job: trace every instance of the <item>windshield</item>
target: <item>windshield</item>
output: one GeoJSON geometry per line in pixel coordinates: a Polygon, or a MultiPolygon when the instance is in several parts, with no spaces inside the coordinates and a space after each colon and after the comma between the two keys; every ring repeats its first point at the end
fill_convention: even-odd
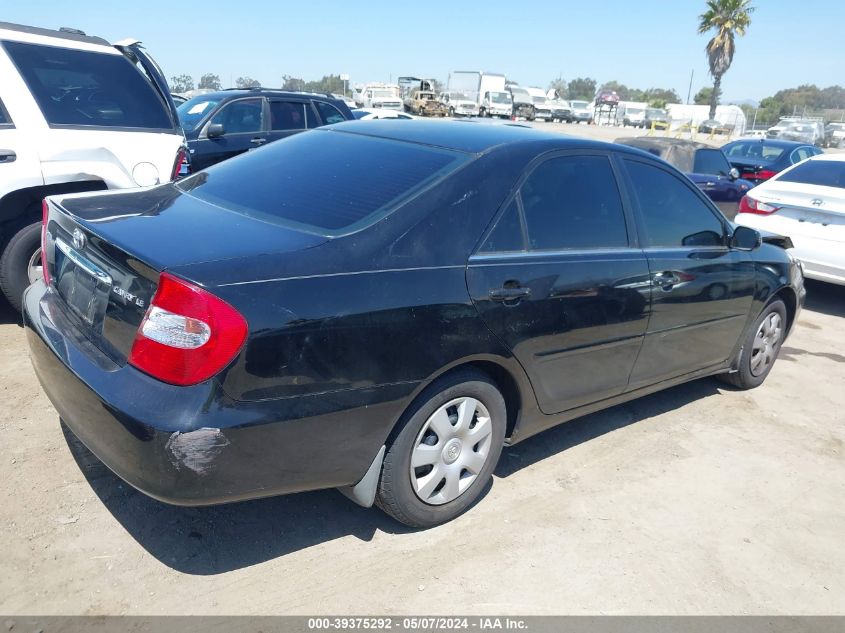
{"type": "Polygon", "coordinates": [[[277,141],[256,152],[247,152],[180,181],[176,186],[191,195],[212,204],[268,222],[274,222],[309,232],[332,236],[350,233],[370,225],[467,161],[469,156],[459,152],[355,134],[322,130],[311,130],[277,141]]]}
{"type": "Polygon", "coordinates": [[[726,154],[732,158],[747,158],[756,161],[764,161],[773,162],[782,157],[786,150],[768,143],[759,141],[754,141],[750,142],[737,142],[733,144],[727,149],[726,154]]]}
{"type": "Polygon", "coordinates": [[[631,114],[638,115],[643,114],[644,110],[641,108],[627,108],[626,111],[627,114],[631,114]]]}
{"type": "Polygon", "coordinates": [[[571,101],[570,104],[572,108],[583,109],[587,107],[587,102],[585,101],[571,101]]]}
{"type": "Polygon", "coordinates": [[[450,93],[450,98],[454,100],[468,100],[468,97],[463,93],[450,93]]]}
{"type": "Polygon", "coordinates": [[[511,92],[514,98],[519,97],[529,101],[532,99],[526,90],[519,88],[511,88],[511,92]]]}
{"type": "Polygon", "coordinates": [[[664,117],[666,116],[666,112],[660,109],[652,108],[647,108],[646,111],[647,116],[652,117],[650,118],[664,117]]]}
{"type": "Polygon", "coordinates": [[[373,97],[378,98],[388,98],[395,97],[394,93],[389,90],[372,90],[373,97]]]}
{"type": "Polygon", "coordinates": [[[490,97],[493,103],[502,104],[506,104],[512,101],[510,93],[494,92],[496,93],[491,93],[490,97]]]}
{"type": "Polygon", "coordinates": [[[845,188],[845,161],[821,160],[807,160],[779,176],[777,180],[785,182],[791,182],[828,187],[845,188]]]}
{"type": "Polygon", "coordinates": [[[197,96],[178,106],[177,111],[180,122],[183,128],[187,131],[193,130],[207,114],[213,110],[219,102],[219,99],[210,99],[204,96],[197,96]]]}
{"type": "Polygon", "coordinates": [[[533,102],[536,104],[545,104],[546,102],[546,98],[541,96],[537,96],[533,97],[533,102]]]}

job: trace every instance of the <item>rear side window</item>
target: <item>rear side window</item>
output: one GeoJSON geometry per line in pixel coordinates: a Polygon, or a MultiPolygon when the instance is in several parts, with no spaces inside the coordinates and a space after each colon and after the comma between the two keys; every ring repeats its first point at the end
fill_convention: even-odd
{"type": "Polygon", "coordinates": [[[302,130],[306,129],[307,122],[306,117],[306,104],[299,102],[289,102],[285,101],[271,100],[270,105],[271,129],[276,131],[297,130],[302,130]]]}
{"type": "Polygon", "coordinates": [[[724,227],[714,213],[683,181],[660,168],[634,161],[625,160],[635,194],[639,202],[645,237],[645,244],[650,247],[686,247],[719,246],[724,244],[724,227]]]}
{"type": "Polygon", "coordinates": [[[146,78],[122,55],[70,49],[17,42],[5,42],[3,45],[17,67],[48,123],[54,125],[112,127],[146,129],[172,129],[173,125],[165,105],[146,78]]]}
{"type": "Polygon", "coordinates": [[[416,194],[456,169],[469,159],[466,154],[419,145],[353,134],[320,130],[315,130],[281,139],[256,152],[249,152],[203,171],[178,183],[179,188],[202,200],[267,221],[276,222],[323,235],[339,235],[361,229],[383,217],[416,194]]]}
{"type": "Polygon", "coordinates": [[[321,118],[325,124],[330,124],[339,123],[346,120],[342,113],[334,106],[325,102],[315,101],[314,104],[316,106],[321,118]]]}
{"type": "Polygon", "coordinates": [[[778,181],[800,183],[819,186],[845,188],[845,161],[821,160],[811,160],[797,166],[777,177],[778,181]]]}
{"type": "Polygon", "coordinates": [[[498,252],[511,252],[524,250],[524,239],[519,210],[516,199],[514,199],[499,219],[495,227],[488,236],[479,252],[491,253],[498,252]]]}
{"type": "Polygon", "coordinates": [[[698,149],[695,154],[693,169],[693,173],[718,175],[727,176],[730,171],[730,165],[724,155],[720,150],[698,149]]]}
{"type": "Polygon", "coordinates": [[[520,192],[528,235],[530,250],[544,250],[611,247],[624,247],[629,244],[621,199],[609,160],[606,156],[568,156],[548,160],[535,169],[521,187],[520,192]]]}

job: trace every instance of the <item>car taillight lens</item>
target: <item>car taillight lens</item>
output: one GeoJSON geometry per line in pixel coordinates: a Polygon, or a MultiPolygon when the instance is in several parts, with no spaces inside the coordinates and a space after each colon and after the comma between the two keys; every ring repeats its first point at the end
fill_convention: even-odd
{"type": "Polygon", "coordinates": [[[129,357],[129,364],[164,382],[182,386],[200,383],[217,374],[232,361],[246,340],[248,329],[245,318],[229,304],[205,290],[164,272],[160,276],[158,288],[138,330],[129,357]]]}
{"type": "Polygon", "coordinates": [[[173,167],[171,175],[171,181],[175,181],[179,176],[183,166],[187,163],[187,153],[185,148],[180,148],[176,156],[173,167]]]}
{"type": "Polygon", "coordinates": [[[777,172],[769,170],[760,170],[753,176],[758,179],[763,180],[767,180],[775,176],[777,172]]]}
{"type": "Polygon", "coordinates": [[[47,234],[47,227],[49,219],[49,206],[46,200],[42,200],[42,216],[41,239],[41,251],[40,256],[42,268],[42,275],[45,283],[49,286],[51,279],[48,267],[47,260],[46,238],[47,234]]]}
{"type": "Polygon", "coordinates": [[[780,208],[757,200],[746,195],[740,201],[738,213],[745,213],[761,215],[769,215],[779,210],[780,208]]]}

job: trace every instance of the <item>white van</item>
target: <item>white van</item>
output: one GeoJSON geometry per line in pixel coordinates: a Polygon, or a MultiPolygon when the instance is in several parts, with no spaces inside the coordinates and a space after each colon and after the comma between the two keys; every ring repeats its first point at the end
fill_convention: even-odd
{"type": "Polygon", "coordinates": [[[154,185],[172,180],[186,161],[185,142],[168,86],[159,68],[135,39],[112,44],[72,29],[49,30],[0,22],[0,288],[13,307],[20,309],[23,290],[41,274],[40,247],[42,200],[46,195],[154,185]]]}

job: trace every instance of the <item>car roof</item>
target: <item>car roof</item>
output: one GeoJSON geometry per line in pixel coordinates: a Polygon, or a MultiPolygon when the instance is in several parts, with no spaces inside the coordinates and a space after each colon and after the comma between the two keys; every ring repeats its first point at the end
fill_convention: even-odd
{"type": "Polygon", "coordinates": [[[326,93],[318,93],[299,91],[293,91],[269,88],[255,87],[256,88],[238,89],[229,89],[204,93],[198,96],[214,99],[223,100],[229,98],[235,98],[254,95],[267,96],[296,97],[301,97],[305,96],[334,101],[340,100],[336,97],[326,93]]]}
{"type": "Polygon", "coordinates": [[[611,150],[619,148],[609,143],[569,136],[554,132],[546,132],[522,124],[490,122],[482,120],[452,120],[446,121],[422,120],[402,121],[385,119],[376,121],[357,121],[334,124],[320,129],[332,130],[434,146],[469,153],[479,154],[503,145],[526,144],[548,145],[548,149],[589,148],[611,150]]]}
{"type": "Polygon", "coordinates": [[[761,138],[746,138],[742,139],[738,139],[725,144],[730,145],[740,142],[747,143],[758,143],[767,145],[771,147],[779,147],[785,149],[795,148],[809,145],[810,144],[795,141],[761,138]]]}
{"type": "Polygon", "coordinates": [[[658,148],[663,149],[670,147],[678,147],[688,149],[720,149],[701,142],[684,139],[680,139],[660,137],[626,137],[616,139],[616,143],[644,149],[658,148]]]}
{"type": "Polygon", "coordinates": [[[0,40],[15,40],[19,39],[29,41],[26,36],[37,36],[53,38],[63,40],[111,47],[111,45],[107,40],[97,37],[87,35],[83,32],[76,29],[69,29],[57,30],[35,27],[0,21],[0,40]]]}

